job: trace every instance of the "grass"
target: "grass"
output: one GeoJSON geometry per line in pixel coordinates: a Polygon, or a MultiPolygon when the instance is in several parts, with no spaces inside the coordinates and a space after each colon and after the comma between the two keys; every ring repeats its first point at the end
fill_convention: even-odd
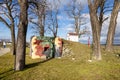
{"type": "MultiPolygon", "coordinates": [[[[52,59],[47,61],[43,61],[39,59],[33,60],[32,60],[30,56],[27,55],[26,58],[26,68],[22,71],[13,72],[15,71],[13,70],[14,64],[14,56],[13,56],[9,54],[5,54],[7,55],[0,56],[0,79],[3,80],[120,80],[120,58],[115,55],[119,53],[120,53],[120,51],[117,47],[113,52],[105,52],[102,48],[102,56],[103,60],[102,61],[98,61],[88,62],[88,59],[90,59],[90,55],[92,51],[91,50],[88,46],[74,42],[72,42],[64,41],[65,45],[70,48],[72,48],[73,55],[72,56],[64,57],[60,59],[52,59]],[[75,57],[75,60],[72,60],[72,57],[75,57]]],[[[27,54],[29,53],[29,49],[27,47],[27,54]]]]}

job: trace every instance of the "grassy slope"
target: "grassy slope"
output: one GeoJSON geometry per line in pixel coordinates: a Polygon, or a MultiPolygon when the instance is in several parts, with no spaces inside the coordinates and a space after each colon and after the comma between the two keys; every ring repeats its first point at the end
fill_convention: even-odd
{"type": "MultiPolygon", "coordinates": [[[[102,50],[102,54],[103,60],[101,61],[95,62],[97,61],[91,62],[91,63],[86,60],[90,59],[90,56],[91,50],[88,46],[81,44],[73,42],[64,41],[65,44],[69,44],[66,46],[72,48],[72,52],[74,53],[72,56],[66,57],[59,59],[53,59],[46,61],[42,61],[38,59],[37,60],[33,60],[29,57],[31,56],[26,56],[26,67],[23,71],[15,72],[14,72],[13,68],[14,56],[13,56],[9,54],[2,56],[0,56],[0,79],[3,80],[119,80],[120,78],[120,58],[117,58],[114,53],[120,53],[119,49],[118,49],[113,53],[109,53],[102,50]],[[75,60],[72,60],[72,57],[75,57],[75,60]]],[[[27,53],[29,52],[27,49],[27,53]]]]}

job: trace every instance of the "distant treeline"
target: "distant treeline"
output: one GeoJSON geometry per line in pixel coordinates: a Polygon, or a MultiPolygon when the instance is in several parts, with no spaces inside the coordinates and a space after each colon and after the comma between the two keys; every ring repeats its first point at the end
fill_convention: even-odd
{"type": "Polygon", "coordinates": [[[0,42],[4,42],[3,41],[7,42],[11,42],[11,40],[9,39],[0,39],[0,42]]]}
{"type": "MultiPolygon", "coordinates": [[[[116,41],[114,41],[113,45],[116,46],[120,46],[120,42],[116,41]]],[[[88,41],[86,40],[80,40],[79,42],[84,44],[88,44],[88,41]]],[[[106,43],[102,41],[101,40],[101,45],[106,45],[106,43]]],[[[90,44],[92,44],[92,41],[90,41],[90,44]]]]}

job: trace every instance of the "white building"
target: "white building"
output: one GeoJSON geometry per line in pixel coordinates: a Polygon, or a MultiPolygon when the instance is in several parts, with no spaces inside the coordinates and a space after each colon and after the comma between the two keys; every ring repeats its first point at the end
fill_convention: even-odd
{"type": "Polygon", "coordinates": [[[67,40],[74,41],[75,42],[79,42],[79,35],[76,33],[68,33],[67,36],[67,40]]]}

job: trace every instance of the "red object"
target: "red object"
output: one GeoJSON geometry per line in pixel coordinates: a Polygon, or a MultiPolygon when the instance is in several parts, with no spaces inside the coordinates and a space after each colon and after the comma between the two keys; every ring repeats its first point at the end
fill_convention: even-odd
{"type": "Polygon", "coordinates": [[[37,40],[36,38],[36,42],[33,43],[38,45],[43,41],[41,40],[37,40]]]}
{"type": "Polygon", "coordinates": [[[59,40],[58,44],[61,46],[62,46],[62,42],[61,38],[58,38],[58,42],[59,40]]]}
{"type": "Polygon", "coordinates": [[[63,41],[59,38],[58,39],[59,41],[63,41]]]}
{"type": "Polygon", "coordinates": [[[43,54],[43,50],[44,50],[42,46],[38,45],[34,48],[37,48],[37,50],[35,54],[41,56],[45,55],[43,54]]]}
{"type": "Polygon", "coordinates": [[[39,40],[35,39],[37,40],[33,43],[37,45],[35,48],[38,50],[35,52],[36,55],[43,56],[43,50],[44,50],[42,46],[39,44],[43,41],[41,40],[39,40]]]}
{"type": "Polygon", "coordinates": [[[90,47],[90,36],[88,39],[88,47],[90,47]]]}
{"type": "Polygon", "coordinates": [[[39,40],[35,39],[37,40],[33,43],[37,45],[35,48],[38,50],[35,52],[36,55],[43,56],[42,51],[43,53],[43,47],[39,44],[43,41],[41,40],[39,40]]]}

